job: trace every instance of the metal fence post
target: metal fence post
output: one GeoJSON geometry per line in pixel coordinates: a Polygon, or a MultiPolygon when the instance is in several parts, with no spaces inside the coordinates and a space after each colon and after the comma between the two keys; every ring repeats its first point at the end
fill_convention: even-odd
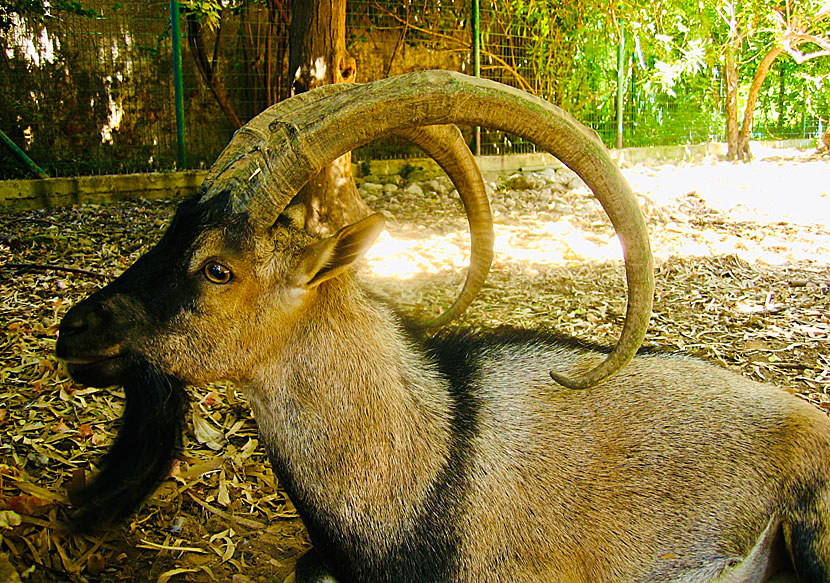
{"type": "MultiPolygon", "coordinates": [[[[474,77],[480,77],[480,11],[479,0],[472,0],[472,40],[474,77]]],[[[475,136],[475,155],[481,155],[481,128],[476,125],[474,130],[475,136]]]]}
{"type": "Polygon", "coordinates": [[[48,174],[41,168],[21,149],[0,129],[0,140],[9,150],[13,155],[29,172],[42,179],[49,178],[48,174]]]}
{"type": "Polygon", "coordinates": [[[181,170],[186,168],[186,147],[184,125],[183,87],[182,80],[181,47],[180,14],[178,0],[170,0],[170,14],[172,37],[172,52],[176,124],[177,146],[177,168],[181,170]]]}

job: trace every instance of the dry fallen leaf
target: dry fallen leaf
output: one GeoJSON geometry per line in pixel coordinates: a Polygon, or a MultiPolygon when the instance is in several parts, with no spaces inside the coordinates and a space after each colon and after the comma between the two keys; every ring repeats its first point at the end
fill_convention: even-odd
{"type": "Polygon", "coordinates": [[[22,494],[23,495],[12,496],[5,500],[5,504],[6,508],[24,516],[35,516],[42,512],[44,508],[50,506],[51,502],[34,495],[22,494]]]}
{"type": "Polygon", "coordinates": [[[53,426],[52,430],[57,433],[68,433],[72,431],[66,424],[62,418],[53,426]]]}
{"type": "Polygon", "coordinates": [[[225,440],[223,432],[217,428],[202,414],[198,408],[194,407],[192,410],[192,417],[194,429],[194,435],[199,442],[214,450],[219,450],[224,446],[225,440]]]}
{"type": "Polygon", "coordinates": [[[157,583],[167,583],[175,576],[181,574],[190,573],[194,573],[200,570],[196,568],[183,568],[178,568],[172,569],[160,574],[157,580],[157,583]]]}
{"type": "Polygon", "coordinates": [[[22,518],[18,513],[11,510],[0,510],[0,528],[10,528],[18,526],[22,523],[22,518]]]}
{"type": "Polygon", "coordinates": [[[86,569],[89,574],[94,576],[99,575],[106,569],[106,561],[104,557],[99,553],[93,553],[88,556],[87,561],[86,569]]]}
{"type": "MultiPolygon", "coordinates": [[[[237,570],[256,580],[283,580],[294,560],[309,543],[295,510],[276,481],[242,393],[231,384],[190,388],[194,410],[184,435],[180,481],[167,481],[130,519],[99,539],[62,535],[59,551],[52,538],[66,509],[65,486],[72,476],[94,467],[116,436],[124,401],[122,389],[95,389],[74,385],[52,357],[60,319],[72,305],[106,282],[80,273],[12,270],[7,265],[29,263],[74,266],[114,277],[159,238],[176,205],[169,202],[131,202],[0,214],[0,230],[22,243],[13,249],[0,243],[0,355],[0,474],[3,499],[27,495],[51,502],[28,516],[9,507],[2,533],[4,550],[15,548],[9,560],[29,583],[73,583],[93,574],[67,571],[95,565],[99,553],[107,581],[156,581],[160,571],[194,565],[159,563],[170,557],[199,556],[200,572],[168,574],[172,581],[230,581],[237,570]],[[205,553],[206,538],[232,524],[256,534],[231,537],[240,552],[221,562],[235,546],[216,538],[214,555],[205,553]],[[275,556],[274,544],[259,541],[266,525],[284,551],[275,556]],[[56,432],[62,421],[75,431],[56,432]]],[[[821,408],[829,409],[830,275],[830,229],[827,222],[815,225],[741,218],[709,207],[701,196],[681,196],[667,203],[658,198],[664,184],[649,187],[646,215],[657,260],[655,308],[647,342],[671,350],[685,350],[757,378],[778,384],[821,408]],[[741,306],[763,306],[762,310],[741,310],[741,306]]],[[[497,240],[496,258],[486,286],[464,318],[469,325],[549,326],[584,339],[607,344],[615,341],[626,308],[623,268],[612,256],[616,240],[589,192],[547,192],[498,188],[493,198],[497,240]]],[[[469,247],[466,224],[455,195],[420,197],[400,191],[393,197],[379,197],[372,206],[390,216],[387,242],[401,246],[401,259],[416,269],[404,277],[383,275],[369,266],[360,273],[373,288],[384,291],[405,309],[436,313],[449,304],[463,280],[469,247]]],[[[800,172],[806,164],[790,161],[779,170],[800,172]]],[[[825,199],[815,199],[814,209],[828,208],[825,199]]],[[[750,174],[757,164],[740,167],[750,174]]]]}

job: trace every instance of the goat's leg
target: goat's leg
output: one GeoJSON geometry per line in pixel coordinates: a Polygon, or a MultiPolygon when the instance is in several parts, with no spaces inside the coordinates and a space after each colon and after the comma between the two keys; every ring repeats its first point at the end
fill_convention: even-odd
{"type": "Polygon", "coordinates": [[[337,583],[337,581],[329,571],[327,567],[313,548],[312,548],[298,559],[295,569],[295,583],[337,583]]]}

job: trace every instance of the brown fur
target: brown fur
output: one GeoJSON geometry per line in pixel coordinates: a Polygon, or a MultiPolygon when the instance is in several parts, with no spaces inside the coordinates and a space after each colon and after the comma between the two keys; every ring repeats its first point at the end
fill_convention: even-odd
{"type": "MultiPolygon", "coordinates": [[[[537,350],[521,359],[495,354],[481,366],[489,390],[473,452],[474,463],[464,507],[463,563],[458,581],[715,581],[748,555],[771,518],[778,517],[785,523],[797,509],[799,493],[806,488],[826,488],[830,434],[826,417],[808,405],[779,390],[754,383],[710,365],[678,357],[639,357],[615,378],[587,392],[564,391],[548,378],[548,367],[570,367],[570,360],[594,361],[597,357],[537,350]]],[[[293,362],[280,361],[246,386],[268,444],[281,443],[292,457],[323,433],[333,441],[317,443],[299,474],[310,478],[320,489],[320,503],[345,510],[343,528],[367,528],[364,512],[390,527],[378,540],[387,541],[409,519],[421,493],[400,482],[400,472],[410,472],[418,481],[435,476],[447,423],[439,414],[424,414],[424,403],[403,388],[419,387],[428,395],[435,383],[400,349],[402,338],[389,338],[388,316],[364,306],[350,310],[348,284],[322,289],[313,313],[304,320],[291,348],[293,362]],[[301,414],[285,417],[295,384],[306,376],[316,379],[313,402],[304,403],[319,416],[320,426],[304,427],[301,414]],[[396,442],[421,443],[426,447],[400,451],[396,442]],[[395,369],[412,376],[407,383],[391,374],[395,369]],[[352,468],[368,472],[350,476],[352,468]]],[[[815,542],[825,557],[829,539],[822,530],[815,542]]]]}
{"type": "Polygon", "coordinates": [[[194,306],[180,311],[163,330],[123,343],[167,373],[192,384],[228,378],[244,387],[275,466],[306,518],[328,567],[347,581],[379,580],[385,568],[371,561],[407,560],[402,539],[450,544],[449,566],[436,566],[435,580],[511,582],[758,581],[785,575],[793,562],[805,581],[830,572],[829,510],[830,425],[825,415],[790,395],[697,360],[676,356],[641,355],[612,379],[584,392],[565,389],[550,380],[549,370],[586,371],[604,358],[602,354],[550,342],[542,335],[515,342],[498,337],[476,342],[449,368],[467,371],[466,385],[453,389],[452,370],[440,367],[430,351],[419,347],[390,307],[363,291],[349,273],[340,273],[375,239],[378,219],[368,219],[319,243],[291,227],[280,227],[236,243],[222,230],[204,233],[190,255],[187,271],[199,287],[194,306]],[[199,276],[207,261],[219,261],[235,274],[230,284],[216,285],[199,276]],[[432,513],[444,508],[452,509],[443,532],[420,532],[432,513]],[[456,412],[465,398],[476,415],[465,431],[456,412]],[[365,559],[349,558],[357,548],[365,559]]]}

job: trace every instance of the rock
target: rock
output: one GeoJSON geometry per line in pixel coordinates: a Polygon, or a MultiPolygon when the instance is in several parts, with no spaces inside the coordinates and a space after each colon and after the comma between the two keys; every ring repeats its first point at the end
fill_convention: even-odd
{"type": "Polygon", "coordinates": [[[404,192],[418,196],[424,195],[424,192],[417,182],[412,182],[404,188],[404,192]]]}
{"type": "Polygon", "coordinates": [[[530,190],[543,188],[549,181],[535,173],[529,172],[524,172],[511,175],[505,182],[505,186],[518,190],[530,190]]]}
{"type": "Polygon", "coordinates": [[[400,190],[398,186],[398,185],[395,184],[390,182],[383,185],[382,190],[386,195],[398,192],[400,190]]]}
{"type": "Polygon", "coordinates": [[[369,174],[365,176],[364,175],[363,180],[364,184],[381,184],[382,182],[382,178],[378,176],[371,174],[369,174]]]}
{"type": "Polygon", "coordinates": [[[564,167],[556,171],[558,181],[565,185],[570,189],[576,188],[581,184],[583,184],[581,180],[576,173],[569,169],[564,167]]]}
{"type": "Polygon", "coordinates": [[[390,184],[400,186],[404,183],[404,179],[399,175],[394,174],[383,177],[380,181],[384,184],[390,184]]]}
{"type": "Polygon", "coordinates": [[[549,183],[559,183],[559,179],[556,172],[557,168],[549,167],[538,172],[537,175],[549,183]]]}
{"type": "Polygon", "coordinates": [[[556,193],[560,193],[568,191],[569,189],[568,185],[561,182],[551,182],[547,188],[550,192],[556,193]]]}
{"type": "Polygon", "coordinates": [[[510,175],[505,182],[505,186],[509,188],[522,190],[529,189],[533,187],[533,183],[529,181],[525,175],[521,173],[510,175]]]}
{"type": "Polygon", "coordinates": [[[439,179],[434,179],[421,183],[422,190],[426,193],[434,193],[443,195],[447,193],[447,187],[443,185],[439,179]]]}
{"type": "Polygon", "coordinates": [[[542,221],[551,222],[555,222],[559,221],[562,215],[561,213],[556,213],[548,211],[542,211],[538,213],[538,219],[542,221]]]}
{"type": "Polygon", "coordinates": [[[402,170],[401,174],[405,177],[404,180],[412,182],[420,182],[424,181],[429,180],[434,176],[434,171],[429,171],[424,169],[420,167],[410,167],[410,170],[403,172],[402,170]]]}
{"type": "Polygon", "coordinates": [[[436,179],[443,188],[443,193],[447,193],[455,187],[449,177],[444,175],[437,177],[436,179]]]}
{"type": "Polygon", "coordinates": [[[373,194],[377,195],[384,191],[384,185],[378,183],[370,182],[366,182],[359,188],[368,194],[373,194]]]}

